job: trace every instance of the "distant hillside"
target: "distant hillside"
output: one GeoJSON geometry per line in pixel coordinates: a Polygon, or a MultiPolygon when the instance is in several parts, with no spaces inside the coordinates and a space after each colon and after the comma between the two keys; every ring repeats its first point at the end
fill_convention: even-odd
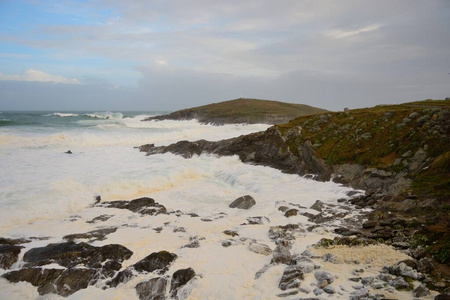
{"type": "Polygon", "coordinates": [[[186,120],[197,119],[199,122],[219,125],[237,123],[244,123],[253,124],[257,123],[272,124],[280,124],[285,123],[292,119],[302,116],[326,112],[326,110],[301,104],[286,103],[277,101],[241,98],[187,109],[181,110],[169,114],[149,118],[143,121],[156,120],[186,120]]]}

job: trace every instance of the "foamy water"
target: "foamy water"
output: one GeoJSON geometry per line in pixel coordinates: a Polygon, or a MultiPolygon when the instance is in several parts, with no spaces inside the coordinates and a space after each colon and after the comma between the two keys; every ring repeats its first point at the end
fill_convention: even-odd
{"type": "MultiPolygon", "coordinates": [[[[317,182],[294,175],[284,174],[272,168],[242,164],[237,157],[196,156],[189,160],[170,154],[147,156],[133,147],[148,143],[163,145],[182,140],[220,140],[267,129],[268,125],[236,125],[218,126],[202,125],[195,121],[140,122],[150,114],[102,113],[50,113],[28,118],[30,124],[17,124],[18,117],[2,114],[2,118],[13,120],[17,125],[0,126],[0,169],[3,174],[0,178],[0,236],[14,238],[47,237],[24,245],[21,255],[30,248],[63,241],[63,235],[81,233],[105,227],[118,227],[117,231],[107,236],[107,240],[94,242],[95,246],[117,243],[125,246],[135,253],[124,263],[124,267],[131,265],[153,252],[165,250],[178,254],[178,258],[169,270],[168,275],[181,268],[192,267],[198,275],[184,288],[190,299],[273,299],[281,291],[277,288],[284,266],[272,267],[257,280],[254,274],[272,259],[248,250],[249,243],[254,241],[266,244],[274,250],[275,246],[267,234],[271,226],[297,223],[307,227],[309,223],[304,216],[285,217],[277,208],[283,204],[309,207],[317,200],[334,203],[351,189],[329,182],[317,182]],[[152,197],[171,211],[199,214],[199,218],[172,215],[144,216],[125,210],[97,207],[91,207],[97,194],[104,200],[131,199],[144,196],[152,197]],[[252,195],[258,203],[249,210],[232,209],[227,206],[236,198],[247,194],[252,195]],[[237,230],[241,239],[234,245],[225,249],[221,243],[230,237],[223,234],[223,230],[237,230]],[[270,221],[256,226],[243,225],[248,217],[265,216],[270,221]],[[181,248],[194,236],[200,237],[200,248],[181,248]],[[103,214],[113,215],[108,221],[95,223],[85,222],[103,214]],[[186,232],[173,232],[176,227],[184,227],[186,232]],[[163,227],[161,234],[154,231],[155,227],[163,227]],[[69,148],[74,154],[64,154],[69,148]],[[212,220],[204,223],[205,218],[212,220]]],[[[103,290],[104,282],[75,293],[68,299],[138,299],[134,287],[141,282],[157,275],[147,273],[115,288],[103,290]]],[[[11,284],[0,278],[1,299],[61,299],[55,295],[38,296],[36,288],[27,283],[11,284]]],[[[317,230],[300,235],[292,248],[300,254],[309,245],[331,235],[327,230],[317,230]]],[[[13,268],[21,267],[17,262],[13,268]]]]}

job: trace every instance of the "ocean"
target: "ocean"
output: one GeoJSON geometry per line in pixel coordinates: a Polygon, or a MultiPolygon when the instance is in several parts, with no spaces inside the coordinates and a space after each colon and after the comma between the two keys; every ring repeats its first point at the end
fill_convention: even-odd
{"type": "MultiPolygon", "coordinates": [[[[101,228],[117,227],[117,231],[108,235],[105,240],[91,242],[95,246],[121,244],[134,252],[133,256],[123,263],[123,268],[131,265],[153,252],[165,250],[178,254],[178,258],[170,268],[169,275],[181,268],[192,267],[198,275],[185,286],[184,295],[189,299],[272,299],[279,292],[278,283],[283,271],[282,265],[271,268],[259,279],[255,279],[255,273],[270,262],[270,257],[249,251],[249,243],[264,243],[274,250],[275,244],[267,235],[271,226],[295,223],[305,227],[311,225],[303,214],[287,218],[278,209],[281,205],[309,207],[317,200],[336,205],[338,199],[345,198],[352,189],[332,182],[320,182],[289,174],[267,167],[244,164],[236,157],[218,157],[211,155],[202,155],[187,159],[171,154],[147,156],[134,147],[146,144],[165,145],[182,140],[219,140],[265,130],[268,124],[214,126],[201,124],[196,121],[155,121],[141,122],[144,118],[158,114],[157,112],[1,112],[0,120],[0,238],[32,238],[32,242],[24,245],[20,257],[29,249],[63,241],[64,235],[86,232],[101,228]],[[145,196],[151,197],[171,211],[181,211],[183,215],[142,216],[131,211],[93,206],[96,196],[101,196],[102,201],[129,200],[145,196]],[[256,205],[248,210],[231,209],[227,206],[237,198],[247,194],[255,197],[256,205]],[[223,247],[222,242],[230,237],[223,234],[224,230],[235,230],[240,233],[233,246],[223,247]],[[263,216],[268,219],[260,225],[251,226],[243,225],[249,217],[263,216]],[[193,236],[200,240],[200,248],[182,248],[193,236]],[[87,222],[105,213],[112,217],[102,222],[87,222]],[[192,218],[189,213],[196,213],[200,218],[192,218]],[[158,227],[164,228],[160,233],[153,229],[158,227]]],[[[117,288],[103,289],[102,282],[74,293],[67,299],[138,299],[134,288],[138,282],[157,276],[152,274],[142,274],[117,288]]],[[[0,277],[1,299],[64,299],[54,294],[39,296],[35,287],[25,282],[12,284],[0,277]]],[[[333,236],[332,229],[323,228],[299,233],[299,242],[294,244],[292,251],[300,254],[310,245],[325,237],[333,236]]],[[[21,259],[12,268],[21,268],[21,259]]],[[[7,271],[0,269],[0,275],[7,271]]]]}

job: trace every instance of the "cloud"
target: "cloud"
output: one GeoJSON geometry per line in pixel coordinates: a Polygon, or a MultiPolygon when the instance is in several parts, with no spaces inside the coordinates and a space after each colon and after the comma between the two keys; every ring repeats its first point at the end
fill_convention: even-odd
{"type": "Polygon", "coordinates": [[[333,30],[329,31],[326,35],[331,37],[335,39],[340,39],[361,34],[361,33],[365,33],[377,30],[381,27],[381,25],[375,24],[373,25],[368,26],[355,30],[346,31],[344,30],[333,30]]]}
{"type": "Polygon", "coordinates": [[[23,74],[11,75],[0,73],[0,80],[9,81],[15,81],[38,82],[59,83],[70,84],[80,84],[79,80],[75,79],[69,79],[64,77],[60,75],[54,75],[37,70],[33,69],[27,69],[23,74]]]}

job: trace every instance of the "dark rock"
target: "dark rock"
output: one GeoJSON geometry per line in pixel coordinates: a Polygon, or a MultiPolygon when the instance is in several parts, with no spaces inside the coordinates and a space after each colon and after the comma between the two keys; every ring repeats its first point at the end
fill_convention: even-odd
{"type": "Polygon", "coordinates": [[[226,230],[222,232],[225,234],[233,237],[238,236],[240,235],[235,231],[230,230],[226,230]]]}
{"type": "Polygon", "coordinates": [[[104,215],[101,215],[92,219],[93,220],[87,221],[85,222],[90,223],[91,223],[91,224],[99,222],[104,222],[108,220],[114,216],[112,215],[102,214],[104,215]]]}
{"type": "Polygon", "coordinates": [[[430,294],[430,292],[424,285],[420,285],[414,289],[413,292],[413,296],[416,297],[422,297],[426,296],[430,294]]]}
{"type": "Polygon", "coordinates": [[[186,268],[188,269],[182,269],[178,270],[172,275],[172,279],[170,289],[170,295],[172,299],[179,299],[177,295],[179,288],[185,285],[196,275],[195,271],[191,268],[186,268]]]}
{"type": "Polygon", "coordinates": [[[292,216],[296,216],[298,214],[298,210],[296,209],[290,209],[286,211],[284,215],[288,218],[292,216]]]}
{"type": "Polygon", "coordinates": [[[108,281],[107,286],[108,287],[116,287],[120,284],[125,283],[129,281],[133,278],[135,277],[135,275],[132,268],[127,268],[123,270],[117,273],[117,274],[112,280],[108,281]]]}
{"type": "Polygon", "coordinates": [[[376,225],[377,227],[377,222],[364,222],[362,225],[363,228],[366,229],[370,229],[375,227],[376,225]]]}
{"type": "Polygon", "coordinates": [[[278,210],[282,212],[285,212],[290,208],[286,206],[281,206],[277,208],[279,209],[278,210]]]}
{"type": "Polygon", "coordinates": [[[226,248],[231,246],[232,245],[234,244],[229,240],[225,240],[227,241],[223,241],[221,244],[222,246],[226,248]]]}
{"type": "Polygon", "coordinates": [[[247,195],[240,197],[233,201],[229,206],[230,208],[247,209],[248,209],[255,205],[256,203],[255,199],[251,196],[250,195],[247,195]]]}
{"type": "Polygon", "coordinates": [[[149,255],[143,259],[139,261],[133,265],[134,269],[139,272],[152,272],[156,270],[160,270],[163,272],[167,271],[170,264],[177,258],[176,254],[165,251],[159,251],[161,252],[156,252],[149,255]]]}
{"type": "Polygon", "coordinates": [[[90,243],[91,242],[96,241],[101,241],[106,239],[106,235],[113,233],[117,231],[117,227],[112,227],[108,228],[104,228],[92,231],[85,233],[80,233],[67,235],[62,238],[69,241],[73,241],[77,239],[88,239],[90,243]]]}
{"type": "Polygon", "coordinates": [[[25,239],[17,239],[1,238],[0,236],[0,245],[18,245],[26,243],[30,243],[32,241],[25,239]]]}
{"type": "Polygon", "coordinates": [[[138,296],[140,300],[166,300],[166,292],[168,284],[168,280],[163,277],[157,277],[159,278],[154,278],[144,282],[137,284],[135,288],[138,296]]]}
{"type": "Polygon", "coordinates": [[[325,204],[321,201],[320,200],[316,200],[316,202],[309,208],[315,210],[319,212],[322,212],[324,208],[325,204]]]}
{"type": "Polygon", "coordinates": [[[71,150],[69,150],[64,153],[68,154],[72,154],[71,150]]]}
{"type": "Polygon", "coordinates": [[[9,269],[18,259],[20,252],[23,247],[22,246],[10,245],[0,245],[0,268],[5,269],[9,269]]]}
{"type": "Polygon", "coordinates": [[[314,178],[322,181],[331,179],[332,169],[324,160],[316,156],[315,151],[310,142],[306,142],[296,147],[296,154],[294,155],[286,144],[286,139],[276,126],[268,128],[265,132],[259,132],[226,140],[214,142],[210,142],[203,140],[193,142],[183,141],[167,146],[156,147],[153,145],[145,145],[140,147],[140,151],[143,151],[150,155],[170,152],[187,158],[204,153],[215,154],[221,156],[229,156],[238,155],[241,161],[258,165],[270,166],[281,170],[286,173],[303,175],[310,174],[320,174],[314,178]]]}
{"type": "Polygon", "coordinates": [[[144,197],[136,199],[129,201],[123,200],[113,201],[109,201],[98,204],[98,205],[109,208],[127,209],[133,212],[139,213],[145,215],[151,215],[166,214],[167,210],[164,206],[156,202],[153,198],[144,197]]]}
{"type": "Polygon", "coordinates": [[[434,299],[435,300],[450,300],[450,295],[442,294],[437,295],[434,299]]]}
{"type": "Polygon", "coordinates": [[[177,258],[177,255],[166,251],[162,251],[158,252],[155,252],[151,254],[139,261],[133,265],[117,273],[115,277],[107,283],[107,287],[117,287],[119,284],[128,282],[129,281],[136,276],[135,272],[141,273],[146,272],[153,272],[155,271],[160,274],[164,274],[168,269],[169,265],[177,258]]]}
{"type": "Polygon", "coordinates": [[[304,280],[304,275],[300,267],[295,265],[291,265],[293,266],[287,266],[284,271],[282,277],[278,286],[281,290],[284,290],[292,288],[298,288],[303,280],[304,280]]]}
{"type": "Polygon", "coordinates": [[[35,248],[31,249],[25,253],[23,258],[26,267],[35,266],[41,266],[52,263],[56,263],[67,268],[72,268],[80,264],[85,266],[90,267],[97,263],[101,263],[109,260],[113,260],[121,263],[132,256],[133,252],[123,246],[115,244],[106,245],[101,247],[95,247],[85,243],[65,242],[67,243],[51,244],[44,247],[35,248]]]}
{"type": "Polygon", "coordinates": [[[85,289],[90,285],[95,284],[99,276],[99,271],[97,270],[85,268],[81,269],[71,268],[73,269],[51,269],[29,268],[9,272],[2,276],[9,281],[15,283],[22,281],[26,281],[37,287],[40,295],[44,295],[50,293],[54,293],[64,297],[66,297],[81,289],[85,289]]]}
{"type": "Polygon", "coordinates": [[[294,290],[292,291],[291,291],[283,293],[277,294],[277,297],[284,298],[282,297],[287,297],[298,294],[299,292],[298,290],[294,290]]]}

